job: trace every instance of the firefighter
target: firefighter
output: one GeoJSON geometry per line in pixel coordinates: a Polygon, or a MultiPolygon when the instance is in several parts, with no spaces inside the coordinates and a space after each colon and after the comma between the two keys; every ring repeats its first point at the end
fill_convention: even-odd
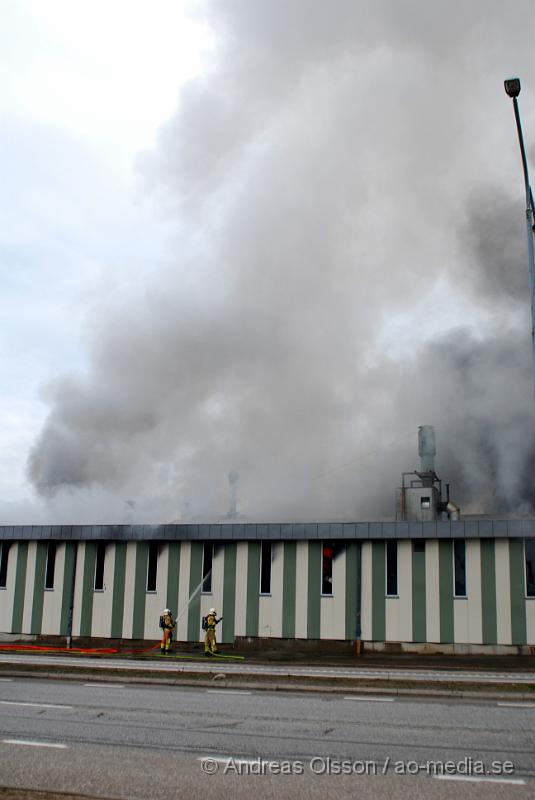
{"type": "Polygon", "coordinates": [[[206,616],[205,649],[205,656],[209,656],[218,652],[216,637],[216,626],[224,617],[217,619],[217,613],[215,608],[211,608],[206,616]]]}
{"type": "Polygon", "coordinates": [[[168,655],[171,651],[171,644],[173,632],[175,625],[170,609],[166,608],[160,618],[160,628],[162,628],[162,637],[160,646],[162,655],[168,655]]]}

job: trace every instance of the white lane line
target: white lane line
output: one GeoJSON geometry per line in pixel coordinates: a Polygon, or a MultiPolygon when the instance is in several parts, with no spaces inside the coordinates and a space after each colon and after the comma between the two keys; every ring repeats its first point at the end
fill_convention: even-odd
{"type": "Polygon", "coordinates": [[[490,777],[484,777],[453,775],[434,775],[433,777],[440,780],[452,780],[474,782],[483,782],[520,785],[525,785],[526,781],[522,779],[514,779],[490,777]]]}
{"type": "Polygon", "coordinates": [[[394,702],[395,698],[387,697],[377,697],[355,696],[344,696],[343,700],[349,700],[367,702],[394,702]]]}
{"type": "Polygon", "coordinates": [[[71,709],[74,708],[70,705],[51,704],[17,701],[5,701],[1,700],[0,703],[2,705],[7,705],[20,706],[42,708],[71,709]]]}
{"type": "Polygon", "coordinates": [[[49,743],[33,741],[25,740],[7,739],[2,740],[3,744],[21,745],[25,746],[44,747],[59,749],[67,749],[67,745],[62,743],[49,743]]]}
{"type": "Polygon", "coordinates": [[[497,706],[505,707],[524,708],[535,708],[535,703],[509,702],[503,701],[505,702],[497,702],[497,706]]]}
{"type": "Polygon", "coordinates": [[[209,693],[227,694],[232,695],[251,695],[252,693],[251,691],[239,690],[214,689],[207,689],[206,692],[209,693]]]}
{"type": "Polygon", "coordinates": [[[11,682],[15,679],[11,678],[6,678],[0,677],[0,682],[11,682]]]}
{"type": "Polygon", "coordinates": [[[114,688],[123,689],[125,685],[115,684],[93,683],[85,683],[82,685],[86,687],[97,688],[114,688]]]}

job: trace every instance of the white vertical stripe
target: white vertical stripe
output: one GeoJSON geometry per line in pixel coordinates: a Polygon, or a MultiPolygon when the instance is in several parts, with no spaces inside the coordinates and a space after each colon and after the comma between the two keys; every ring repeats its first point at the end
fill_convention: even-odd
{"type": "Polygon", "coordinates": [[[59,635],[60,631],[61,612],[62,604],[65,557],[65,553],[66,547],[65,543],[57,544],[54,569],[54,589],[44,591],[43,604],[43,612],[41,634],[59,635]]]}
{"type": "Polygon", "coordinates": [[[468,602],[468,598],[454,597],[453,603],[454,625],[454,643],[469,643],[469,625],[468,602]]]}
{"type": "Polygon", "coordinates": [[[272,541],[272,548],[271,575],[271,591],[270,595],[259,596],[259,636],[264,637],[276,637],[280,638],[282,635],[282,605],[283,583],[283,554],[284,546],[282,542],[272,541]]]}
{"type": "Polygon", "coordinates": [[[300,541],[296,543],[296,615],[295,638],[308,638],[308,618],[307,614],[308,602],[308,553],[309,541],[300,541]]]}
{"type": "Polygon", "coordinates": [[[399,598],[391,597],[386,597],[385,602],[385,641],[397,642],[400,641],[399,635],[400,629],[400,607],[399,598]]]}
{"type": "Polygon", "coordinates": [[[412,642],[412,542],[407,540],[398,540],[397,556],[398,560],[398,597],[386,598],[385,605],[385,641],[402,642],[412,642]]]}
{"type": "Polygon", "coordinates": [[[77,550],[77,557],[75,583],[73,613],[73,627],[72,636],[80,636],[80,631],[82,605],[83,583],[83,577],[85,558],[86,543],[81,541],[76,542],[77,550]]]}
{"type": "Polygon", "coordinates": [[[481,577],[481,549],[479,540],[466,540],[466,585],[468,604],[468,642],[474,644],[481,644],[483,640],[482,633],[482,600],[481,577]]]}
{"type": "Polygon", "coordinates": [[[426,543],[426,618],[427,642],[440,642],[440,612],[439,589],[439,542],[436,540],[428,540],[426,543]]]}
{"type": "Polygon", "coordinates": [[[238,542],[236,553],[236,597],[235,620],[235,636],[245,636],[246,628],[247,583],[248,557],[248,542],[238,542]]]}
{"type": "Polygon", "coordinates": [[[328,639],[341,640],[345,639],[345,612],[346,590],[346,552],[344,547],[333,561],[332,585],[333,593],[333,597],[321,597],[320,606],[320,639],[328,639]]]}
{"type": "Polygon", "coordinates": [[[499,644],[510,645],[512,641],[511,616],[510,587],[509,539],[497,539],[495,542],[495,550],[497,613],[497,640],[499,644]]]}
{"type": "MultiPolygon", "coordinates": [[[[144,639],[157,640],[161,638],[161,631],[159,627],[159,619],[163,611],[167,606],[167,588],[169,553],[169,545],[160,543],[159,548],[156,582],[156,592],[152,593],[146,593],[145,606],[144,631],[144,639]]],[[[177,610],[173,608],[171,610],[175,617],[177,610]]]]}
{"type": "Polygon", "coordinates": [[[180,544],[179,585],[178,600],[178,608],[176,611],[177,624],[176,629],[176,637],[177,641],[187,641],[188,635],[188,613],[187,606],[189,598],[190,565],[191,561],[191,543],[183,540],[180,544]]]}
{"type": "Polygon", "coordinates": [[[135,572],[137,546],[137,542],[127,542],[126,549],[125,588],[125,596],[123,626],[123,634],[124,638],[132,638],[133,619],[135,572]]]}
{"type": "MultiPolygon", "coordinates": [[[[213,559],[212,564],[212,591],[209,593],[201,593],[201,616],[206,615],[211,607],[215,608],[219,616],[224,615],[223,604],[224,561],[224,545],[214,541],[213,559]]],[[[204,640],[205,635],[199,622],[198,641],[204,640]]],[[[217,626],[216,635],[218,642],[221,635],[221,625],[217,626]]]]}
{"type": "Polygon", "coordinates": [[[6,583],[6,588],[0,591],[0,631],[9,633],[11,631],[13,614],[17,565],[20,554],[20,547],[19,543],[12,543],[9,549],[8,556],[6,583]]]}
{"type": "Polygon", "coordinates": [[[529,645],[535,645],[535,598],[526,599],[526,633],[527,637],[526,642],[529,645]]]}
{"type": "MultiPolygon", "coordinates": [[[[103,581],[104,587],[103,591],[93,591],[93,602],[91,626],[91,635],[97,637],[111,637],[111,631],[113,590],[114,572],[116,546],[116,542],[106,544],[103,581]]],[[[92,578],[92,587],[94,587],[94,575],[92,578]]]]}
{"type": "Polygon", "coordinates": [[[361,548],[361,600],[362,604],[361,611],[361,628],[363,641],[370,641],[372,638],[372,544],[367,541],[363,541],[361,548]]]}
{"type": "Polygon", "coordinates": [[[272,611],[272,631],[271,635],[278,638],[282,637],[283,605],[283,580],[284,558],[284,542],[273,542],[272,547],[271,603],[272,611]]]}

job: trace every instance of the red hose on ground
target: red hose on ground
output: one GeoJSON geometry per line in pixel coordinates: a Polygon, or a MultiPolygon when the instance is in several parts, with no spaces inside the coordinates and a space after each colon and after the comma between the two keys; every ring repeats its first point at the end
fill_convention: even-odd
{"type": "Polygon", "coordinates": [[[117,648],[83,648],[71,647],[73,648],[55,646],[24,644],[0,644],[0,650],[36,651],[53,652],[62,652],[73,653],[106,655],[117,654],[127,654],[144,653],[160,647],[159,642],[158,644],[145,648],[140,648],[128,650],[121,650],[117,648]]]}

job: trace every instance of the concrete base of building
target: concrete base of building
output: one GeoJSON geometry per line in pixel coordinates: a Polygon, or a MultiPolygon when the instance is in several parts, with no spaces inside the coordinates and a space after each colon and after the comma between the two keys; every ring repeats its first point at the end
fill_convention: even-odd
{"type": "Polygon", "coordinates": [[[0,642],[9,643],[14,643],[25,642],[30,643],[36,641],[38,637],[33,634],[23,634],[19,633],[15,634],[9,633],[0,633],[0,642]]]}
{"type": "Polygon", "coordinates": [[[305,653],[336,653],[351,654],[355,652],[355,640],[329,640],[307,639],[292,639],[268,637],[246,637],[236,636],[234,642],[234,646],[238,651],[247,650],[252,650],[259,651],[263,650],[294,651],[298,650],[305,653]]]}
{"type": "Polygon", "coordinates": [[[516,655],[535,656],[535,645],[518,645],[459,643],[436,643],[424,642],[420,643],[404,642],[379,642],[367,641],[363,643],[363,647],[366,652],[372,652],[390,654],[401,654],[458,655],[516,655]]]}

